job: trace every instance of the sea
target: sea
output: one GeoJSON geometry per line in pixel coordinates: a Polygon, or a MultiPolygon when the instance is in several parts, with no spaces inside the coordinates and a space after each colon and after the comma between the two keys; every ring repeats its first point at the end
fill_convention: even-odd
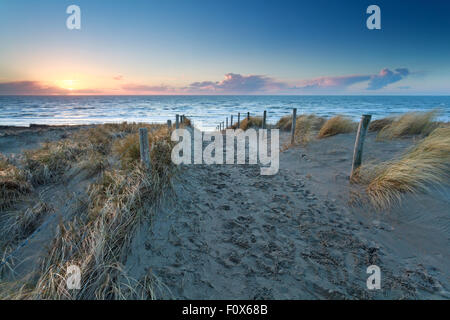
{"type": "Polygon", "coordinates": [[[292,113],[292,109],[297,108],[298,115],[313,113],[320,116],[329,117],[340,114],[358,120],[362,114],[372,114],[372,120],[412,111],[421,111],[438,110],[438,121],[450,121],[450,96],[290,96],[234,96],[230,95],[222,96],[154,96],[0,96],[0,125],[28,126],[31,124],[64,125],[130,122],[166,123],[169,118],[174,122],[176,114],[184,115],[190,118],[196,126],[206,130],[213,130],[221,122],[231,121],[231,115],[235,123],[239,112],[242,120],[249,111],[251,116],[261,116],[266,109],[268,123],[274,123],[281,117],[292,113]]]}

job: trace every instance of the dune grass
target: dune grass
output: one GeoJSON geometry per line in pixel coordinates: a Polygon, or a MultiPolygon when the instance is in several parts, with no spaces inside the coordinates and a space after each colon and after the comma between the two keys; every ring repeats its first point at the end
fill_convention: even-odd
{"type": "MultiPolygon", "coordinates": [[[[250,119],[245,118],[241,121],[240,122],[240,126],[239,128],[245,131],[246,130],[250,128],[261,128],[262,126],[263,118],[261,117],[250,117],[250,119]]],[[[237,124],[238,123],[234,123],[233,125],[228,128],[237,129],[238,129],[237,124]]]]}
{"type": "MultiPolygon", "coordinates": [[[[98,169],[98,176],[90,185],[88,190],[89,202],[81,209],[79,214],[66,221],[61,220],[56,234],[42,263],[41,272],[31,284],[19,282],[2,286],[6,292],[0,292],[0,296],[9,296],[11,284],[21,295],[15,294],[13,298],[28,299],[126,299],[151,298],[153,281],[151,275],[147,275],[142,279],[132,279],[124,272],[123,267],[131,240],[137,227],[152,211],[170,189],[171,178],[176,171],[171,161],[172,142],[166,125],[145,125],[149,130],[149,141],[152,146],[150,157],[152,166],[150,170],[140,165],[139,144],[136,133],[142,124],[114,124],[100,126],[80,132],[62,141],[44,145],[43,148],[30,152],[25,160],[36,183],[49,181],[43,177],[61,178],[69,167],[79,165],[80,161],[88,161],[93,155],[111,159],[98,169]],[[66,287],[66,275],[67,267],[73,264],[79,266],[82,273],[83,282],[81,290],[68,291],[66,287]]],[[[18,225],[11,228],[19,229],[25,233],[36,228],[41,216],[48,208],[42,205],[30,209],[18,225]],[[35,217],[28,224],[26,217],[35,217]]]]}
{"type": "MultiPolygon", "coordinates": [[[[409,112],[402,115],[393,119],[386,125],[382,127],[377,136],[377,139],[381,140],[384,139],[392,139],[410,135],[421,135],[426,136],[435,129],[437,125],[434,121],[438,113],[437,109],[427,112],[409,112]]],[[[384,120],[385,122],[390,121],[388,120],[384,120]]]]}
{"type": "MultiPolygon", "coordinates": [[[[276,122],[275,128],[285,131],[287,131],[291,130],[292,126],[292,115],[287,115],[282,117],[276,122]]],[[[297,119],[298,121],[298,116],[297,119]]]]}
{"type": "Polygon", "coordinates": [[[27,178],[25,170],[20,169],[8,161],[5,157],[0,154],[0,211],[7,209],[19,200],[33,189],[27,178]]]}
{"type": "Polygon", "coordinates": [[[398,159],[396,159],[379,164],[368,164],[360,167],[357,173],[355,181],[362,183],[367,185],[366,190],[369,199],[373,206],[379,209],[386,209],[401,201],[403,195],[407,193],[417,194],[430,192],[435,187],[449,182],[450,174],[450,127],[436,129],[427,137],[422,140],[414,147],[398,159]]]}
{"type": "Polygon", "coordinates": [[[302,116],[297,117],[295,130],[294,137],[294,142],[297,144],[306,145],[312,140],[314,136],[323,125],[327,119],[320,117],[313,114],[300,115],[302,116]]]}
{"type": "Polygon", "coordinates": [[[352,122],[349,118],[339,115],[331,118],[325,122],[319,131],[317,137],[320,139],[324,138],[343,133],[347,133],[352,132],[356,130],[356,123],[352,122]]]}
{"type": "Polygon", "coordinates": [[[386,117],[388,118],[384,118],[376,120],[371,121],[369,125],[368,131],[371,132],[378,132],[388,125],[391,125],[394,120],[394,118],[390,117],[386,117]]]}

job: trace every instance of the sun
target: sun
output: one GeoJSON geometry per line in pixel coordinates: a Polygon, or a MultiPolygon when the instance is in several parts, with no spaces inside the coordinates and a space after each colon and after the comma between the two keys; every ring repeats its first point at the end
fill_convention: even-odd
{"type": "Polygon", "coordinates": [[[62,80],[60,86],[61,88],[66,89],[72,91],[75,89],[76,83],[77,81],[75,80],[70,79],[66,80],[62,80]]]}

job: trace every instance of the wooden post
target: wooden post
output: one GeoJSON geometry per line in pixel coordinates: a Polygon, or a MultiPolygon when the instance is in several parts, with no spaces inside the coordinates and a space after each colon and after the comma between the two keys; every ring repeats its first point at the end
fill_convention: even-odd
{"type": "Polygon", "coordinates": [[[357,131],[355,143],[353,156],[352,169],[350,176],[351,179],[355,173],[356,169],[361,166],[362,160],[363,147],[365,138],[369,124],[371,119],[371,115],[363,115],[361,118],[357,131]]]}
{"type": "Polygon", "coordinates": [[[250,119],[250,112],[247,112],[247,120],[249,123],[250,119]]]}
{"type": "Polygon", "coordinates": [[[170,119],[168,120],[167,121],[167,125],[170,130],[172,127],[172,123],[170,119]]]}
{"type": "Polygon", "coordinates": [[[239,130],[240,126],[240,112],[238,112],[238,120],[237,127],[239,130]]]}
{"type": "Polygon", "coordinates": [[[185,123],[185,116],[183,113],[182,118],[182,119],[181,123],[185,123]]]}
{"type": "Polygon", "coordinates": [[[140,149],[140,158],[142,163],[148,168],[150,168],[150,154],[149,145],[148,132],[147,128],[139,128],[140,149]]]}
{"type": "Polygon", "coordinates": [[[297,113],[297,109],[295,108],[293,108],[292,124],[291,127],[291,144],[295,143],[294,142],[295,134],[296,121],[297,113]]]}
{"type": "Polygon", "coordinates": [[[226,117],[226,125],[225,129],[229,128],[228,127],[228,117],[226,117]]]}
{"type": "Polygon", "coordinates": [[[231,115],[230,124],[231,128],[233,125],[233,115],[231,115]]]}
{"type": "Polygon", "coordinates": [[[176,129],[179,129],[179,116],[180,115],[176,114],[176,129]]]}
{"type": "Polygon", "coordinates": [[[267,112],[268,111],[264,110],[263,119],[262,125],[262,129],[266,129],[266,120],[267,112]]]}

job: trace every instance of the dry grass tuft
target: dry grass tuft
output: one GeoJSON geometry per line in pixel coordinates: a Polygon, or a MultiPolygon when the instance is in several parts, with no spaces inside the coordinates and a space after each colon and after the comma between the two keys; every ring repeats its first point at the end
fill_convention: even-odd
{"type": "Polygon", "coordinates": [[[47,204],[41,201],[31,207],[27,208],[22,211],[13,211],[7,212],[3,218],[1,231],[3,240],[5,244],[13,244],[17,242],[15,241],[21,240],[26,238],[30,235],[38,228],[46,214],[53,209],[47,204]]]}
{"type": "Polygon", "coordinates": [[[323,138],[328,137],[342,133],[347,133],[355,131],[356,127],[356,123],[352,122],[351,119],[338,115],[327,120],[320,130],[317,137],[320,139],[323,138]]]}
{"type": "Polygon", "coordinates": [[[191,127],[192,125],[190,118],[189,118],[185,116],[182,123],[181,124],[182,127],[191,127]]]}
{"type": "MultiPolygon", "coordinates": [[[[292,115],[288,115],[284,116],[278,120],[275,126],[278,129],[282,130],[287,131],[291,130],[292,124],[292,115]]],[[[298,116],[297,119],[298,121],[298,116]]]]}
{"type": "Polygon", "coordinates": [[[322,127],[326,120],[313,114],[302,115],[297,117],[294,137],[294,143],[299,144],[305,145],[309,143],[318,130],[322,127]]]}
{"type": "Polygon", "coordinates": [[[434,121],[437,115],[437,110],[426,112],[409,112],[402,115],[396,118],[389,124],[383,127],[379,133],[376,139],[391,139],[398,138],[403,136],[412,135],[421,135],[426,136],[435,129],[437,125],[434,121]]]}
{"type": "Polygon", "coordinates": [[[403,194],[408,193],[416,194],[430,192],[436,185],[440,185],[448,183],[450,176],[450,127],[444,128],[437,128],[427,137],[418,143],[415,147],[398,159],[386,162],[376,165],[367,165],[363,166],[358,170],[356,182],[367,184],[366,192],[372,205],[379,209],[386,209],[396,203],[400,202],[403,194]]]}
{"type": "MultiPolygon", "coordinates": [[[[250,117],[249,121],[247,118],[243,119],[240,123],[240,127],[239,128],[245,131],[246,130],[250,128],[260,128],[262,127],[263,119],[262,117],[250,117]]],[[[238,129],[237,127],[237,123],[234,123],[230,128],[234,129],[238,129]]]]}
{"type": "MultiPolygon", "coordinates": [[[[119,157],[121,168],[111,167],[102,169],[100,177],[88,189],[90,201],[88,207],[72,220],[64,223],[60,222],[57,233],[50,247],[49,253],[43,262],[42,273],[33,290],[27,293],[27,297],[43,299],[104,299],[151,298],[152,292],[152,282],[148,277],[140,281],[129,278],[121,266],[125,261],[129,246],[137,227],[152,211],[162,198],[170,185],[171,178],[175,171],[175,167],[171,161],[172,144],[167,126],[150,126],[149,141],[152,146],[151,153],[152,166],[150,172],[140,164],[139,139],[133,127],[128,136],[117,139],[109,150],[109,156],[119,157]],[[72,264],[79,266],[83,276],[82,290],[77,291],[67,291],[65,280],[67,267],[72,264]]],[[[88,148],[93,152],[101,153],[103,150],[88,148]]]]}
{"type": "Polygon", "coordinates": [[[20,199],[26,194],[32,190],[31,184],[29,183],[25,172],[12,164],[4,157],[0,153],[0,211],[7,209],[15,203],[20,199]]]}
{"type": "MultiPolygon", "coordinates": [[[[123,269],[130,243],[136,229],[143,219],[147,218],[171,187],[171,178],[176,171],[171,159],[172,142],[166,125],[150,125],[121,123],[100,126],[87,130],[82,130],[68,138],[57,142],[45,144],[41,149],[30,151],[25,158],[25,164],[31,174],[33,181],[37,184],[53,181],[79,170],[99,175],[88,188],[89,202],[83,205],[76,215],[72,216],[66,221],[61,220],[55,236],[43,261],[40,274],[30,283],[18,282],[1,286],[0,293],[2,297],[41,299],[134,299],[151,298],[153,294],[152,287],[156,283],[150,275],[138,280],[131,279],[123,269]],[[138,131],[139,127],[147,127],[149,131],[149,140],[151,147],[151,171],[143,167],[140,162],[138,131]],[[80,267],[83,281],[81,290],[68,291],[66,287],[66,275],[67,267],[73,264],[80,267]],[[12,288],[17,288],[17,294],[11,296],[12,288]]],[[[39,204],[20,213],[16,211],[9,216],[8,234],[16,234],[18,238],[25,238],[41,224],[45,215],[50,209],[45,203],[39,204]]],[[[0,162],[2,172],[11,169],[8,163],[0,162]]]]}
{"type": "Polygon", "coordinates": [[[385,127],[392,124],[394,120],[394,118],[388,117],[389,118],[384,118],[376,120],[370,122],[368,130],[370,132],[377,132],[381,130],[385,127]]]}

